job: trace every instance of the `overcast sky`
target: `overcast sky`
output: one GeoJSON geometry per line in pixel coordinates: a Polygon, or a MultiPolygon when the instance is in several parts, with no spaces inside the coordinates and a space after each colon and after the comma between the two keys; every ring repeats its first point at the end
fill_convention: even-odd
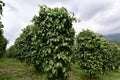
{"type": "Polygon", "coordinates": [[[74,12],[76,17],[82,21],[79,23],[74,23],[73,27],[75,28],[76,34],[77,34],[83,29],[89,29],[93,31],[98,33],[105,34],[119,33],[120,31],[120,0],[3,0],[6,4],[6,7],[5,5],[3,15],[2,19],[4,26],[4,33],[5,37],[9,40],[9,44],[8,47],[13,44],[15,40],[19,35],[20,34],[22,29],[24,28],[29,24],[31,24],[31,19],[32,21],[33,16],[38,14],[39,6],[37,5],[45,5],[49,7],[64,7],[68,9],[70,11],[74,12]]]}

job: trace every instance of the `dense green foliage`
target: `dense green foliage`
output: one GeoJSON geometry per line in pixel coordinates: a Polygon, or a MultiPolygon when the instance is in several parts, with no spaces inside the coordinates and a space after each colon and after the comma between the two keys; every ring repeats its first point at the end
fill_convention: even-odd
{"type": "Polygon", "coordinates": [[[109,52],[111,52],[111,55],[109,56],[111,56],[109,60],[109,69],[113,69],[111,70],[116,69],[118,69],[120,66],[120,47],[114,43],[108,43],[111,45],[107,47],[109,47],[109,52]],[[111,63],[111,64],[110,65],[110,63],[111,63]]]}
{"type": "Polygon", "coordinates": [[[77,42],[76,43],[76,48],[75,46],[74,51],[75,55],[73,59],[75,59],[77,64],[79,65],[84,72],[89,73],[90,77],[90,78],[95,77],[96,74],[99,73],[105,73],[106,69],[107,70],[115,69],[115,66],[117,69],[120,65],[119,66],[120,60],[120,48],[116,45],[112,43],[111,43],[106,40],[100,35],[93,32],[89,30],[84,30],[78,34],[76,38],[77,42]]]}
{"type": "MultiPolygon", "coordinates": [[[[68,72],[70,71],[71,65],[72,62],[77,64],[85,73],[85,74],[89,74],[90,78],[90,79],[95,78],[96,75],[101,73],[105,74],[105,72],[109,70],[118,69],[120,66],[120,49],[117,45],[113,43],[108,41],[102,37],[102,35],[95,33],[92,31],[88,30],[84,30],[77,35],[74,39],[75,33],[75,32],[72,26],[73,21],[77,21],[73,14],[69,13],[65,8],[49,8],[45,6],[41,6],[38,15],[34,17],[32,21],[33,23],[32,25],[28,25],[27,27],[23,29],[21,35],[16,39],[15,44],[8,49],[6,54],[4,54],[8,57],[18,58],[20,60],[25,62],[30,65],[34,66],[35,69],[40,72],[44,72],[47,76],[47,80],[68,80],[68,72]]],[[[5,48],[7,43],[6,39],[2,36],[0,36],[1,41],[0,42],[0,56],[2,56],[5,51],[5,48]]],[[[1,31],[1,35],[2,35],[2,30],[0,27],[1,31]]],[[[3,26],[2,23],[1,26],[3,26]]]]}
{"type": "Polygon", "coordinates": [[[33,25],[28,26],[24,29],[22,34],[20,36],[16,41],[15,44],[16,53],[17,58],[28,63],[29,64],[33,64],[36,69],[36,70],[46,72],[48,80],[67,80],[68,78],[68,72],[70,69],[71,59],[71,55],[72,53],[71,48],[74,43],[74,35],[75,33],[73,28],[72,27],[72,22],[76,20],[73,15],[74,14],[70,14],[65,8],[56,8],[52,9],[45,6],[41,6],[40,9],[39,14],[38,16],[34,16],[33,21],[33,25]]]}
{"type": "MultiPolygon", "coordinates": [[[[3,1],[0,0],[0,20],[1,20],[1,16],[3,11],[3,6],[5,6],[5,3],[4,5],[3,1]]],[[[2,32],[3,25],[1,21],[0,21],[0,35],[1,35],[3,31],[2,32]]]]}
{"type": "Polygon", "coordinates": [[[0,1],[0,15],[2,15],[3,10],[3,6],[5,6],[5,3],[1,0],[0,1]]]}
{"type": "Polygon", "coordinates": [[[12,58],[16,58],[15,46],[13,45],[9,47],[4,55],[5,57],[12,58]]]}
{"type": "Polygon", "coordinates": [[[80,32],[76,39],[77,41],[77,47],[76,54],[78,58],[79,62],[77,63],[80,65],[81,69],[83,69],[85,72],[90,74],[90,77],[94,77],[94,75],[102,70],[101,66],[102,64],[102,57],[100,51],[100,47],[102,43],[100,36],[89,30],[85,30],[81,32],[80,32]]]}
{"type": "Polygon", "coordinates": [[[102,64],[103,75],[106,70],[112,70],[119,67],[117,66],[120,66],[119,64],[120,56],[120,49],[116,44],[112,43],[106,41],[105,43],[104,41],[104,44],[101,49],[102,49],[101,52],[102,54],[103,52],[102,57],[103,66],[102,64]]]}
{"type": "Polygon", "coordinates": [[[5,4],[0,0],[0,59],[2,57],[5,52],[6,47],[7,43],[7,39],[3,36],[3,29],[2,28],[4,27],[1,21],[1,17],[3,9],[3,7],[5,4]]]}
{"type": "Polygon", "coordinates": [[[24,29],[23,28],[23,33],[21,34],[19,38],[17,38],[15,42],[15,46],[16,58],[17,58],[22,61],[26,61],[28,64],[31,63],[31,60],[35,57],[31,58],[32,55],[33,57],[32,53],[34,52],[32,48],[33,48],[32,43],[33,43],[32,38],[33,40],[34,33],[32,32],[37,32],[33,30],[35,27],[31,25],[30,25],[28,26],[24,29]],[[28,59],[30,58],[30,60],[28,59]]]}
{"type": "MultiPolygon", "coordinates": [[[[33,24],[32,25],[28,25],[27,27],[23,29],[21,35],[16,39],[15,44],[8,49],[7,48],[7,53],[6,51],[7,39],[4,37],[3,32],[4,25],[2,24],[1,19],[4,5],[5,6],[4,1],[0,0],[0,58],[1,58],[4,54],[6,52],[5,56],[11,58],[16,58],[27,63],[28,64],[34,66],[34,67],[37,71],[45,73],[47,77],[47,80],[68,80],[69,73],[71,76],[72,74],[70,70],[71,70],[71,64],[73,61],[73,65],[75,63],[81,68],[80,72],[77,71],[79,70],[75,70],[79,73],[82,72],[83,71],[90,76],[90,79],[95,78],[96,75],[99,74],[103,73],[104,74],[109,70],[119,69],[120,65],[120,49],[115,43],[111,42],[110,42],[105,39],[100,35],[89,30],[84,30],[77,35],[75,39],[74,36],[75,36],[75,32],[72,27],[72,23],[77,20],[76,19],[73,14],[68,12],[65,8],[49,8],[45,6],[41,6],[38,15],[34,16],[33,21],[32,19],[33,24]]],[[[0,63],[0,65],[1,66],[5,65],[4,63],[0,63]]],[[[0,62],[4,61],[5,60],[1,59],[0,60],[0,62]]],[[[5,72],[1,67],[0,71],[4,71],[5,72]]],[[[14,65],[9,62],[9,65],[14,65]]],[[[31,77],[30,80],[35,78],[31,77]]],[[[117,42],[117,44],[120,44],[120,42],[117,42]]],[[[18,65],[17,62],[14,64],[18,65]]],[[[19,68],[18,71],[19,73],[19,68]]],[[[1,80],[1,75],[0,78],[1,80]]],[[[26,79],[28,78],[23,78],[26,79]]]]}
{"type": "Polygon", "coordinates": [[[3,35],[0,35],[0,59],[6,51],[7,40],[6,39],[3,35]]]}

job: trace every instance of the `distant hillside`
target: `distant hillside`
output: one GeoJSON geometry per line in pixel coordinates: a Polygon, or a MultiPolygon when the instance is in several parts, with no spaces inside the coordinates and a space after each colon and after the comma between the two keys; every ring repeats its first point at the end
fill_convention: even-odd
{"type": "Polygon", "coordinates": [[[120,41],[120,33],[118,33],[114,34],[104,35],[105,38],[111,41],[120,41]]]}

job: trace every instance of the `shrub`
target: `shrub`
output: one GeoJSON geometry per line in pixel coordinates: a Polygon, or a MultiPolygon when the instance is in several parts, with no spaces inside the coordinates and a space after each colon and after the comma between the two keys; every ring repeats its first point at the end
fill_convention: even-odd
{"type": "Polygon", "coordinates": [[[23,32],[17,40],[16,39],[15,46],[17,53],[18,58],[28,63],[33,64],[36,69],[36,70],[46,72],[48,80],[67,80],[68,78],[68,72],[70,69],[71,60],[71,56],[72,52],[71,47],[74,43],[74,35],[75,33],[73,28],[72,27],[72,22],[76,20],[74,16],[68,12],[65,8],[56,8],[52,9],[45,6],[41,6],[40,9],[39,14],[38,16],[34,16],[33,21],[33,25],[31,26],[29,26],[23,30],[23,32]]]}

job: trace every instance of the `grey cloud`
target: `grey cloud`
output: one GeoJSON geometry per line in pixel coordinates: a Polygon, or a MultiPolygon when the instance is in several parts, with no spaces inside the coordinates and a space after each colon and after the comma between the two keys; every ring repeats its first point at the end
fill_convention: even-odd
{"type": "Polygon", "coordinates": [[[70,2],[72,0],[41,0],[40,3],[44,3],[51,4],[59,3],[66,4],[70,2]]]}
{"type": "Polygon", "coordinates": [[[6,6],[9,7],[10,10],[13,11],[17,11],[17,8],[9,3],[6,3],[6,6]]]}
{"type": "MultiPolygon", "coordinates": [[[[37,15],[38,11],[38,5],[47,5],[49,7],[61,7],[61,6],[65,7],[69,10],[75,13],[76,16],[77,14],[77,18],[79,18],[82,22],[76,25],[74,25],[74,27],[77,33],[83,28],[85,29],[88,28],[96,32],[105,33],[103,34],[108,34],[113,32],[114,33],[120,31],[119,27],[120,19],[119,14],[113,14],[112,17],[110,13],[111,13],[110,9],[114,9],[115,8],[112,8],[114,3],[119,3],[120,1],[116,0],[6,0],[4,1],[8,4],[7,5],[5,8],[4,17],[3,22],[5,26],[4,30],[5,34],[4,32],[5,35],[9,40],[10,41],[9,46],[12,44],[19,35],[21,33],[21,29],[23,29],[26,25],[30,24],[30,21],[34,15],[37,15]],[[116,27],[113,27],[114,26],[116,27]],[[112,31],[113,30],[115,31],[112,31]]],[[[115,13],[117,13],[119,9],[117,9],[119,7],[115,7],[116,11],[115,13]]]]}
{"type": "Polygon", "coordinates": [[[97,6],[91,7],[91,9],[89,8],[87,9],[86,7],[86,11],[83,11],[85,12],[81,14],[81,18],[85,20],[87,20],[92,19],[97,13],[98,15],[100,11],[101,12],[105,10],[107,6],[104,5],[101,5],[97,6]]]}
{"type": "Polygon", "coordinates": [[[8,29],[4,29],[4,33],[5,37],[9,40],[8,46],[9,48],[11,44],[12,46],[15,40],[19,35],[21,31],[19,27],[21,26],[16,26],[18,27],[15,26],[13,27],[12,27],[8,29]]]}
{"type": "MultiPolygon", "coordinates": [[[[120,25],[118,26],[116,26],[116,28],[108,30],[107,32],[110,32],[109,33],[109,34],[120,33],[120,25]]],[[[107,34],[108,34],[108,33],[107,33],[107,34]]]]}
{"type": "MultiPolygon", "coordinates": [[[[21,5],[22,6],[22,5],[31,5],[31,6],[35,4],[38,4],[40,2],[40,0],[15,0],[14,2],[13,0],[10,0],[13,1],[13,3],[17,3],[17,5],[21,5]]],[[[12,3],[12,2],[11,3],[12,3]]]]}
{"type": "Polygon", "coordinates": [[[96,15],[104,11],[109,8],[110,4],[107,4],[110,2],[106,2],[102,3],[104,2],[98,2],[100,1],[96,2],[98,1],[94,2],[90,2],[89,4],[89,1],[86,5],[80,6],[79,10],[80,16],[82,19],[87,20],[91,19],[96,15]]]}
{"type": "MultiPolygon", "coordinates": [[[[109,25],[107,26],[113,25],[117,23],[120,23],[120,16],[115,14],[115,15],[107,17],[107,18],[103,16],[104,17],[100,17],[102,18],[96,22],[98,22],[98,24],[109,25]]],[[[109,14],[108,13],[108,15],[109,15],[109,14]]]]}

